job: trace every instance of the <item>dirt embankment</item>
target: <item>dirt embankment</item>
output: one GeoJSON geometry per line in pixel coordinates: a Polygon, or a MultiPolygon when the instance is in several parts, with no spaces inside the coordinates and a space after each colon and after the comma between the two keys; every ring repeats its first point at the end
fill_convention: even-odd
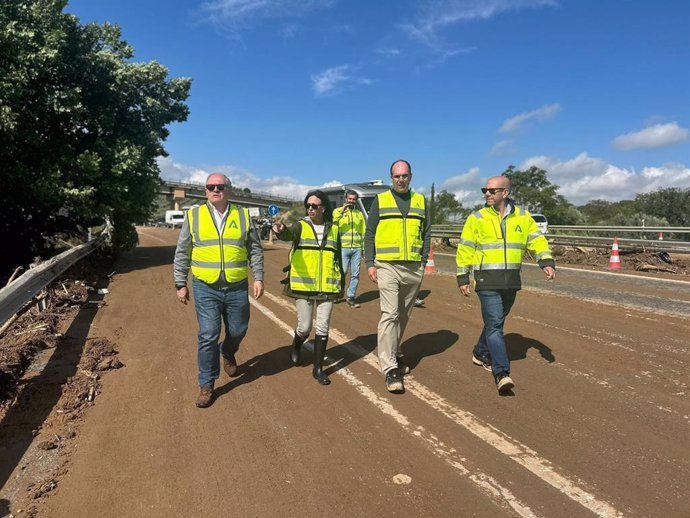
{"type": "Polygon", "coordinates": [[[87,340],[79,327],[88,328],[91,315],[104,303],[99,293],[109,281],[106,269],[112,262],[95,257],[76,266],[48,287],[40,297],[42,310],[31,306],[0,334],[0,441],[3,459],[8,462],[0,470],[0,486],[16,484],[17,498],[26,502],[22,516],[38,516],[37,503],[56,488],[59,477],[66,472],[67,462],[78,432],[78,425],[85,410],[93,404],[100,391],[102,373],[122,367],[115,346],[106,339],[87,340]],[[9,480],[12,469],[22,458],[29,459],[21,468],[25,480],[9,480]]]}

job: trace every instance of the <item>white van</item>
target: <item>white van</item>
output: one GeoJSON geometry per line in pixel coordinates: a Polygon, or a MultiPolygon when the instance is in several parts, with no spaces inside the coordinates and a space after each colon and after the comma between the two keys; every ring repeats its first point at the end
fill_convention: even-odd
{"type": "Polygon", "coordinates": [[[184,220],[185,211],[181,210],[167,210],[165,214],[165,222],[167,227],[174,228],[178,227],[181,228],[184,220]]]}
{"type": "Polygon", "coordinates": [[[324,192],[328,197],[333,209],[343,206],[345,198],[345,191],[350,190],[355,191],[358,195],[358,208],[364,213],[365,221],[368,217],[368,212],[375,198],[379,193],[384,192],[390,189],[390,185],[384,185],[382,181],[379,180],[370,182],[348,184],[319,189],[324,192]]]}
{"type": "Polygon", "coordinates": [[[544,215],[540,214],[531,214],[532,218],[533,218],[542,234],[547,234],[548,232],[548,221],[546,217],[544,215]]]}

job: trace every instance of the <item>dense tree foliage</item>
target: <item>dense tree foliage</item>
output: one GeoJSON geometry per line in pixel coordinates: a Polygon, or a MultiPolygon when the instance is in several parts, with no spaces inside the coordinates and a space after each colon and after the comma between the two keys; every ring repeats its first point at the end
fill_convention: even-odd
{"type": "Polygon", "coordinates": [[[551,183],[547,178],[547,171],[533,166],[525,171],[519,170],[511,165],[502,174],[511,180],[511,197],[516,203],[533,213],[540,213],[547,217],[550,224],[579,224],[583,222],[584,218],[574,205],[569,202],[561,195],[557,193],[559,186],[551,183]]]}
{"type": "Polygon", "coordinates": [[[186,103],[191,83],[186,77],[169,79],[167,69],[157,62],[141,63],[132,62],[133,50],[121,37],[120,28],[109,24],[81,24],[75,16],[63,12],[67,0],[3,0],[0,4],[0,162],[2,166],[0,196],[4,214],[0,224],[0,238],[3,248],[0,271],[27,262],[28,258],[45,251],[51,237],[60,234],[77,234],[87,226],[101,223],[108,215],[116,226],[115,245],[130,246],[136,238],[131,223],[146,220],[151,210],[160,178],[155,157],[166,154],[161,144],[168,135],[167,124],[186,120],[188,109],[186,103]]]}
{"type": "Polygon", "coordinates": [[[465,217],[470,211],[463,208],[462,204],[458,202],[455,195],[443,190],[437,195],[432,185],[431,220],[433,224],[446,224],[458,221],[458,219],[465,217]]]}
{"type": "Polygon", "coordinates": [[[664,188],[656,191],[637,195],[634,202],[640,211],[644,213],[658,218],[662,218],[666,220],[670,226],[690,226],[690,188],[683,189],[675,188],[664,188]]]}

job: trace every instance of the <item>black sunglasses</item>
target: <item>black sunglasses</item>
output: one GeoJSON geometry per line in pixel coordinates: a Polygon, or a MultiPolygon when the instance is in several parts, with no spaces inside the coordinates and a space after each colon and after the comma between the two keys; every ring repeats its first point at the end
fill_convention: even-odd
{"type": "Polygon", "coordinates": [[[323,206],[320,204],[307,203],[306,205],[305,203],[305,208],[309,209],[313,209],[315,210],[323,206]]]}
{"type": "Polygon", "coordinates": [[[224,191],[226,187],[226,185],[225,184],[209,184],[205,186],[208,191],[215,191],[213,190],[224,191]]]}
{"type": "Polygon", "coordinates": [[[498,192],[506,190],[506,188],[481,188],[481,192],[484,194],[486,194],[488,192],[493,195],[497,193],[498,192]]]}

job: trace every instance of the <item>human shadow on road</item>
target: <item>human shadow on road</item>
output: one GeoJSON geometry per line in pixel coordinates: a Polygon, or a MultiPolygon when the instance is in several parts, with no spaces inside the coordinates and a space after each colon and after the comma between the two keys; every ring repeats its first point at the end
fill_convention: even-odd
{"type": "MultiPolygon", "coordinates": [[[[265,376],[273,376],[293,367],[290,358],[291,345],[287,345],[258,355],[238,365],[238,375],[225,384],[219,387],[215,391],[215,397],[217,398],[244,384],[251,383],[265,376]]],[[[301,364],[305,364],[306,360],[311,361],[311,356],[308,350],[303,347],[302,354],[302,360],[301,364]]]]}
{"type": "Polygon", "coordinates": [[[403,357],[406,363],[411,368],[416,368],[423,358],[443,353],[457,342],[459,338],[458,334],[449,330],[442,329],[431,333],[422,333],[411,337],[404,342],[401,347],[403,357]]]}
{"type": "Polygon", "coordinates": [[[550,363],[556,362],[556,360],[551,348],[540,342],[532,338],[529,338],[517,333],[510,333],[505,335],[505,339],[509,361],[524,360],[527,356],[527,351],[531,348],[535,348],[540,354],[543,359],[550,363]]]}
{"type": "Polygon", "coordinates": [[[376,300],[379,298],[379,290],[368,290],[370,291],[363,292],[356,296],[356,301],[361,304],[362,304],[376,300]]]}
{"type": "MultiPolygon", "coordinates": [[[[417,366],[423,358],[442,353],[458,341],[459,335],[448,330],[440,330],[435,332],[418,334],[405,341],[401,347],[406,364],[413,368],[417,366]]],[[[377,334],[362,336],[328,350],[326,355],[336,363],[326,370],[326,374],[332,374],[345,367],[373,351],[377,344],[377,334]]]]}
{"type": "Polygon", "coordinates": [[[3,518],[9,515],[9,501],[3,498],[1,499],[0,500],[0,518],[3,518]]]}

